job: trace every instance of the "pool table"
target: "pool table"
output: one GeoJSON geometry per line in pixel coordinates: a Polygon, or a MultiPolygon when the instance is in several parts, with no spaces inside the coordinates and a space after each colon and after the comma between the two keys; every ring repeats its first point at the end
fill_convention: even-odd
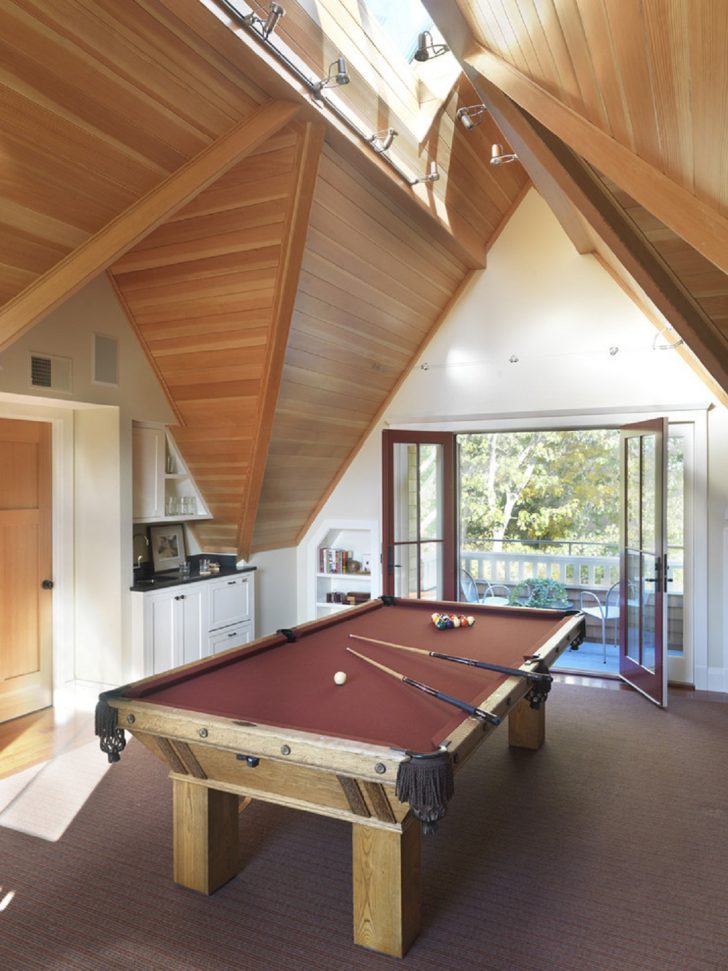
{"type": "Polygon", "coordinates": [[[538,749],[544,741],[544,701],[552,680],[547,671],[562,652],[583,638],[583,617],[575,612],[382,598],[103,694],[97,707],[96,731],[111,762],[119,759],[127,729],[169,767],[173,788],[173,876],[178,884],[209,894],[239,873],[238,814],[242,797],[272,802],[352,822],[353,839],[353,918],[355,943],[388,954],[402,957],[420,930],[420,834],[444,816],[459,766],[507,715],[510,745],[538,749]],[[466,613],[474,618],[473,625],[441,630],[433,624],[432,613],[466,613]],[[443,659],[432,654],[472,660],[506,670],[494,670],[443,659]],[[347,674],[343,685],[333,682],[336,671],[347,674]]]}

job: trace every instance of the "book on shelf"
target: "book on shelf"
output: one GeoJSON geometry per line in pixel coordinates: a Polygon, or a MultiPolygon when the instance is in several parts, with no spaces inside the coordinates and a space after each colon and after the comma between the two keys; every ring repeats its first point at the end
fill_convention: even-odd
{"type": "Polygon", "coordinates": [[[346,593],[346,603],[352,605],[357,605],[369,601],[371,598],[369,591],[350,591],[346,593]]]}
{"type": "Polygon", "coordinates": [[[346,573],[347,569],[347,564],[351,554],[347,551],[332,547],[321,547],[319,550],[319,573],[338,574],[346,573]]]}

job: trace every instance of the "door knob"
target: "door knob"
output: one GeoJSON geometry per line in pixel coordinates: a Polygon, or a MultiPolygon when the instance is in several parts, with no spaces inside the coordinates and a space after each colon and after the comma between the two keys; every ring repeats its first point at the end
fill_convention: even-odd
{"type": "Polygon", "coordinates": [[[54,585],[53,581],[49,579],[44,579],[41,585],[43,589],[48,590],[53,589],[54,585]]]}

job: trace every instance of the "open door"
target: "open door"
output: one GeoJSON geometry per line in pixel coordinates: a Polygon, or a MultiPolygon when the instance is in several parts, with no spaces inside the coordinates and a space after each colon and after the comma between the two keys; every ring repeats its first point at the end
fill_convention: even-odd
{"type": "Polygon", "coordinates": [[[406,598],[456,600],[455,565],[454,436],[446,433],[441,434],[398,431],[383,431],[383,593],[406,598]]]}
{"type": "Polygon", "coordinates": [[[623,679],[661,707],[667,707],[666,587],[667,583],[666,500],[666,449],[668,426],[666,417],[625,426],[621,429],[622,507],[620,573],[620,674],[623,679]]]}

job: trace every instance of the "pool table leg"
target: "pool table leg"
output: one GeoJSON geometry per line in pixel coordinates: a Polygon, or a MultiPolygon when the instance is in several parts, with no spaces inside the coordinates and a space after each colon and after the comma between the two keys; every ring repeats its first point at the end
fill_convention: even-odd
{"type": "Polygon", "coordinates": [[[402,958],[419,933],[421,922],[421,869],[420,824],[411,816],[403,822],[401,832],[353,823],[353,918],[355,943],[376,951],[402,958]]]}
{"type": "Polygon", "coordinates": [[[528,701],[524,696],[516,705],[509,714],[509,746],[537,750],[545,743],[545,705],[541,704],[538,709],[532,709],[528,701]]]}
{"type": "Polygon", "coordinates": [[[240,865],[238,810],[238,796],[173,777],[173,879],[179,884],[209,895],[238,874],[240,865]]]}

